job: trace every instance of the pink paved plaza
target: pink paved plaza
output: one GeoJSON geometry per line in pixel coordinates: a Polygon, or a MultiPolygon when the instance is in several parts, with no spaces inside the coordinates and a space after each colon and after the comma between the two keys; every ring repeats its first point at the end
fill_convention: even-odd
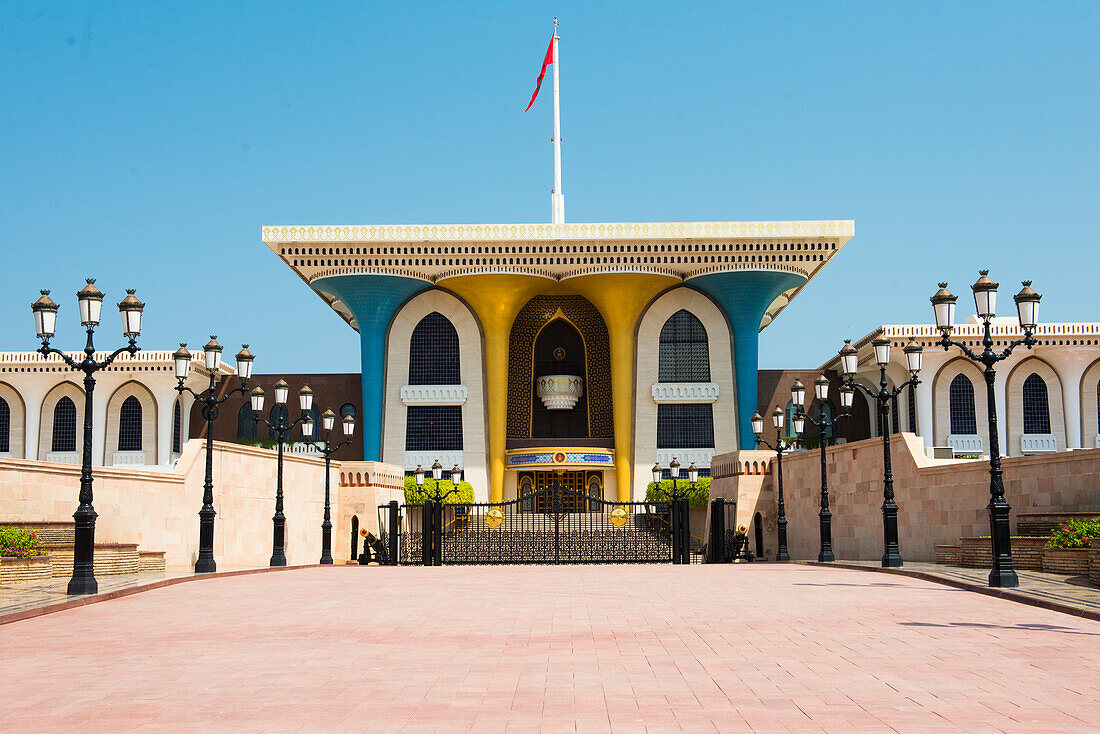
{"type": "Polygon", "coordinates": [[[191,582],[2,626],[4,730],[63,731],[525,731],[584,732],[1097,731],[1100,714],[1100,623],[912,579],[854,571],[759,563],[733,566],[319,568],[191,582]]]}

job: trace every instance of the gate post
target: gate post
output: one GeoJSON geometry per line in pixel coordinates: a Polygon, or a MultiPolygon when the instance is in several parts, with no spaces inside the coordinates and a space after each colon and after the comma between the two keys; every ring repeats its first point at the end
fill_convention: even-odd
{"type": "Polygon", "coordinates": [[[672,536],[673,564],[689,564],[688,500],[684,499],[678,499],[670,502],[670,520],[672,536]]]}
{"type": "Polygon", "coordinates": [[[444,505],[441,501],[434,503],[433,538],[433,551],[434,565],[438,566],[442,566],[443,527],[444,505]]]}
{"type": "Polygon", "coordinates": [[[725,537],[725,515],[724,498],[715,498],[711,504],[711,512],[710,535],[707,546],[707,563],[723,563],[726,558],[725,537]]]}
{"type": "Polygon", "coordinates": [[[689,500],[685,498],[680,500],[681,506],[681,563],[686,565],[690,563],[690,521],[689,500]]]}
{"type": "Polygon", "coordinates": [[[398,566],[398,544],[399,522],[399,503],[395,500],[391,500],[388,505],[389,509],[388,522],[388,553],[390,565],[398,566]]]}
{"type": "Polygon", "coordinates": [[[421,506],[421,519],[422,555],[422,565],[427,566],[433,565],[433,525],[434,513],[433,509],[434,503],[429,500],[425,500],[421,506]]]}

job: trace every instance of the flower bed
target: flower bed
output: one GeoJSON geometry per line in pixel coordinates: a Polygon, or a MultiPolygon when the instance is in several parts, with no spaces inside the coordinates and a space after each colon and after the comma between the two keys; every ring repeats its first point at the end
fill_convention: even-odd
{"type": "Polygon", "coordinates": [[[22,559],[36,557],[43,554],[43,548],[38,532],[32,529],[8,526],[10,527],[0,527],[0,557],[22,559]]]}

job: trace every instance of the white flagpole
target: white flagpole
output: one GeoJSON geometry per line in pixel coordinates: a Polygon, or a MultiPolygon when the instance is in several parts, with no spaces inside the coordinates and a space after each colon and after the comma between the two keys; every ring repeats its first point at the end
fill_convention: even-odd
{"type": "Polygon", "coordinates": [[[565,223],[565,211],[564,196],[562,192],[561,171],[561,149],[559,95],[559,67],[558,38],[557,31],[558,21],[555,16],[554,23],[553,48],[553,83],[554,127],[553,137],[554,149],[554,188],[552,194],[552,223],[557,224],[565,223]]]}

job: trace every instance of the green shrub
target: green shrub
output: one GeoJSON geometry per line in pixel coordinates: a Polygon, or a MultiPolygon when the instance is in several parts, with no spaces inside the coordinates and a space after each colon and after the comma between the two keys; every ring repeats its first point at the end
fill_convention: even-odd
{"type": "Polygon", "coordinates": [[[1,527],[0,532],[0,556],[5,557],[25,558],[44,555],[45,551],[41,546],[41,542],[37,532],[30,529],[11,527],[1,527]]]}
{"type": "Polygon", "coordinates": [[[1059,549],[1085,548],[1089,547],[1089,538],[1100,538],[1100,516],[1082,520],[1071,520],[1060,528],[1055,529],[1046,543],[1046,548],[1059,549]]]}
{"type": "MultiPolygon", "coordinates": [[[[694,491],[692,491],[689,481],[683,478],[677,480],[676,488],[681,495],[686,496],[689,502],[689,507],[696,508],[706,507],[708,503],[711,477],[699,477],[694,491]]],[[[669,494],[673,487],[671,479],[663,479],[659,489],[652,481],[648,483],[646,493],[646,500],[652,502],[666,502],[672,499],[669,494]]]]}
{"type": "MultiPolygon", "coordinates": [[[[414,476],[405,476],[404,483],[405,503],[409,505],[421,505],[434,496],[437,484],[435,480],[429,477],[425,477],[423,487],[418,487],[414,476]]],[[[458,491],[451,494],[443,500],[445,504],[474,504],[474,493],[472,485],[466,481],[462,481],[458,487],[458,491]]],[[[449,479],[440,479],[439,484],[439,493],[443,494],[451,491],[455,487],[449,479]]]]}

